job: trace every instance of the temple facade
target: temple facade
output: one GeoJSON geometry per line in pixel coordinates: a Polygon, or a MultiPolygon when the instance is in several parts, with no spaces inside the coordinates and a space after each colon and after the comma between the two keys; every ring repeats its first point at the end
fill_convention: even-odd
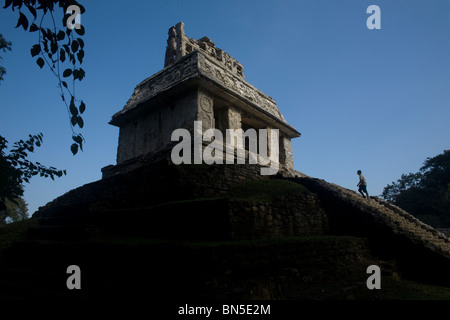
{"type": "MultiPolygon", "coordinates": [[[[185,35],[184,24],[181,22],[169,29],[164,65],[164,69],[139,83],[124,108],[112,116],[110,123],[120,128],[117,156],[117,165],[104,168],[102,173],[107,176],[118,172],[129,171],[143,164],[164,158],[169,159],[173,148],[179,142],[171,140],[174,131],[181,128],[187,130],[193,134],[196,129],[194,123],[201,123],[201,130],[218,129],[225,135],[226,129],[241,129],[245,132],[249,129],[259,130],[264,128],[269,132],[268,137],[272,137],[271,130],[277,129],[277,147],[267,151],[277,160],[280,171],[289,171],[294,169],[291,139],[300,136],[299,132],[286,122],[273,99],[245,81],[243,65],[218,47],[207,37],[196,40],[185,35]]],[[[244,136],[243,146],[248,154],[252,136],[244,136]]]]}

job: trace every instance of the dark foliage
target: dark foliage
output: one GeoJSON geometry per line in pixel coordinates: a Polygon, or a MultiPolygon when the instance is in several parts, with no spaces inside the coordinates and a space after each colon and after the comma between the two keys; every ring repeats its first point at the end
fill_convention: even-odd
{"type": "Polygon", "coordinates": [[[73,142],[70,148],[74,156],[79,150],[83,150],[83,136],[75,131],[75,127],[83,128],[84,122],[82,115],[86,109],[85,103],[75,98],[75,80],[81,81],[85,76],[85,71],[80,67],[85,56],[83,36],[85,32],[84,26],[76,23],[75,17],[84,13],[86,9],[75,0],[5,0],[4,9],[10,8],[19,15],[16,28],[22,28],[26,31],[38,34],[38,42],[31,47],[31,56],[36,58],[37,65],[42,69],[46,64],[58,80],[58,86],[60,90],[60,95],[67,110],[72,131],[73,142]],[[59,7],[63,12],[62,24],[59,29],[55,21],[55,11],[59,7]],[[64,63],[69,65],[64,67],[64,63]]]}
{"type": "MultiPolygon", "coordinates": [[[[5,39],[4,38],[2,34],[0,34],[0,50],[4,52],[7,50],[11,51],[11,46],[13,44],[5,39]]],[[[4,76],[6,73],[6,69],[2,66],[0,66],[0,81],[3,80],[4,80],[4,76]]],[[[1,55],[0,57],[0,61],[2,59],[1,55]]]]}
{"type": "Polygon", "coordinates": [[[382,194],[383,198],[390,201],[414,215],[425,222],[435,227],[450,227],[450,150],[443,153],[432,158],[427,158],[419,172],[415,173],[403,174],[400,179],[385,187],[382,194]]]}
{"type": "Polygon", "coordinates": [[[55,177],[60,177],[66,174],[66,170],[59,170],[53,167],[47,167],[37,162],[34,163],[27,159],[29,152],[34,152],[35,147],[41,147],[43,140],[43,136],[41,133],[37,135],[30,135],[28,140],[21,140],[14,143],[12,148],[7,155],[5,152],[7,145],[7,141],[4,137],[0,136],[0,214],[7,212],[7,200],[19,205],[17,198],[23,197],[23,184],[29,182],[32,177],[37,175],[54,180],[55,177]]]}

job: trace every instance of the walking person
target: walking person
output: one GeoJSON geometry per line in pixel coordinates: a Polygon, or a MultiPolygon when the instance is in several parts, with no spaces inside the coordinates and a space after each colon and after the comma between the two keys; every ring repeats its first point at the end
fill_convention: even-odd
{"type": "Polygon", "coordinates": [[[359,181],[357,185],[359,187],[358,191],[360,192],[363,197],[369,199],[369,195],[367,191],[367,183],[364,176],[362,174],[361,170],[358,170],[357,173],[359,177],[359,181]]]}

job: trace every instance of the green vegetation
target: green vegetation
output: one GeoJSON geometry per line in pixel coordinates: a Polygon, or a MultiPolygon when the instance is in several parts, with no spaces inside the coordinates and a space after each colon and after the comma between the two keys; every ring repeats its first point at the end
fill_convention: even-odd
{"type": "MultiPolygon", "coordinates": [[[[68,8],[74,5],[79,9],[78,15],[85,13],[85,8],[75,0],[5,0],[4,9],[10,8],[13,14],[18,14],[16,29],[22,27],[25,32],[35,33],[37,42],[30,49],[30,55],[36,59],[36,63],[41,69],[46,65],[57,79],[58,92],[69,115],[73,141],[70,149],[74,155],[82,148],[84,139],[82,135],[75,131],[75,127],[83,128],[84,122],[82,115],[86,108],[85,103],[75,97],[75,80],[81,81],[85,76],[85,72],[81,67],[85,56],[83,36],[85,32],[84,26],[79,24],[75,26],[70,19],[74,19],[76,14],[68,13],[68,8]],[[58,7],[63,16],[62,25],[57,25],[55,21],[59,20],[56,13],[58,7]]],[[[0,35],[0,49],[10,49],[11,43],[5,40],[0,35]]],[[[0,80],[6,71],[0,66],[0,80]]]]}
{"type": "MultiPolygon", "coordinates": [[[[340,277],[336,278],[333,274],[319,282],[308,282],[301,288],[296,288],[280,297],[281,300],[405,300],[450,300],[450,288],[433,285],[402,279],[392,275],[381,275],[381,290],[368,290],[365,283],[367,276],[364,270],[371,261],[363,261],[353,264],[338,265],[340,277]]],[[[68,250],[78,250],[85,253],[92,248],[93,252],[99,248],[114,252],[118,250],[142,250],[143,253],[151,255],[152,249],[165,247],[169,249],[172,245],[177,248],[178,252],[188,252],[206,249],[205,253],[210,252],[207,248],[214,248],[215,252],[229,252],[226,247],[251,247],[275,243],[278,244],[298,242],[298,244],[335,242],[348,237],[336,236],[317,236],[262,239],[239,241],[222,241],[218,242],[210,241],[175,241],[158,239],[104,235],[104,236],[81,243],[77,246],[73,243],[67,245],[68,250]],[[187,251],[179,251],[184,247],[187,251]]],[[[27,229],[38,226],[33,218],[27,220],[13,223],[0,227],[0,258],[4,256],[13,243],[31,243],[27,235],[27,229]]],[[[55,261],[60,257],[56,253],[64,249],[64,244],[58,241],[33,240],[32,248],[41,250],[48,255],[55,252],[55,261]]],[[[30,272],[26,266],[16,266],[13,274],[18,274],[30,272]]],[[[17,283],[9,277],[3,279],[7,285],[14,287],[17,283]]],[[[37,288],[48,294],[46,288],[37,288]]],[[[318,270],[312,269],[313,273],[318,270]]],[[[26,296],[27,292],[21,294],[26,296]]]]}
{"type": "Polygon", "coordinates": [[[427,158],[419,172],[415,173],[403,174],[400,179],[385,187],[382,194],[383,198],[392,202],[396,205],[402,208],[426,223],[435,227],[450,228],[450,151],[448,150],[443,153],[432,158],[427,158]]]}
{"type": "Polygon", "coordinates": [[[4,248],[9,247],[12,243],[24,241],[26,240],[26,235],[27,231],[30,227],[37,226],[37,222],[33,219],[29,219],[11,223],[6,225],[0,226],[0,250],[4,248]]]}
{"type": "Polygon", "coordinates": [[[383,280],[382,287],[380,294],[382,299],[391,300],[450,300],[450,288],[410,281],[408,280],[396,280],[391,277],[387,277],[387,278],[383,280]]]}
{"type": "MultiPolygon", "coordinates": [[[[12,43],[4,38],[2,34],[0,34],[0,51],[6,52],[7,50],[10,51],[11,51],[11,49],[12,43]]],[[[6,69],[2,66],[0,66],[0,83],[3,79],[4,81],[4,76],[6,73],[6,69]]],[[[0,60],[2,60],[2,58],[0,55],[0,60]]]]}
{"type": "Polygon", "coordinates": [[[242,200],[257,201],[261,201],[271,203],[273,200],[292,195],[309,192],[307,188],[297,183],[284,180],[272,179],[262,179],[260,180],[252,181],[240,184],[231,190],[229,194],[231,198],[242,200]]]}
{"type": "Polygon", "coordinates": [[[0,225],[7,223],[8,217],[12,222],[23,220],[28,218],[28,208],[26,202],[21,198],[15,198],[14,202],[7,199],[5,201],[6,210],[2,211],[0,209],[0,225]]]}
{"type": "Polygon", "coordinates": [[[20,220],[20,217],[26,217],[26,207],[24,201],[19,199],[23,196],[24,190],[24,183],[28,183],[33,176],[39,175],[42,177],[54,179],[56,177],[60,177],[66,174],[66,170],[59,170],[53,167],[48,167],[44,166],[38,162],[34,163],[27,159],[30,152],[34,152],[35,148],[40,147],[43,141],[43,134],[33,135],[29,135],[29,139],[19,141],[14,143],[12,148],[7,155],[5,151],[7,147],[7,140],[0,135],[0,225],[5,223],[6,217],[10,217],[14,220],[20,220]],[[12,207],[11,202],[17,205],[12,207]]]}
{"type": "Polygon", "coordinates": [[[450,288],[417,282],[404,279],[398,279],[392,276],[382,276],[381,281],[381,289],[368,290],[366,286],[365,279],[360,277],[358,273],[352,273],[333,282],[322,283],[315,285],[310,285],[309,288],[301,291],[291,292],[280,299],[285,300],[373,300],[450,300],[450,288]]]}

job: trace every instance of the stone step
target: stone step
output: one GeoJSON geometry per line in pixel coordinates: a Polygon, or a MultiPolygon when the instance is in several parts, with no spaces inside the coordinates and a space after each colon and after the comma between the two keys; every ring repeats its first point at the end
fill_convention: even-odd
{"type": "Polygon", "coordinates": [[[323,180],[306,177],[288,179],[304,185],[314,192],[317,192],[324,197],[326,202],[336,201],[345,203],[345,208],[358,208],[354,211],[359,211],[364,218],[385,226],[389,228],[394,235],[401,235],[432,250],[439,252],[450,258],[450,239],[430,226],[422,222],[405,211],[384,200],[377,197],[372,197],[370,199],[364,199],[356,192],[331,183],[326,182],[323,180]]]}
{"type": "Polygon", "coordinates": [[[382,204],[386,208],[403,219],[409,223],[403,224],[406,228],[415,231],[415,233],[424,239],[428,241],[436,244],[440,247],[442,245],[445,247],[450,249],[449,245],[450,241],[445,235],[441,233],[429,226],[423,223],[419,220],[397,207],[391,204],[384,200],[374,197],[374,200],[382,204]]]}
{"type": "Polygon", "coordinates": [[[395,224],[405,229],[403,232],[412,237],[434,244],[439,248],[444,250],[450,252],[450,247],[448,238],[440,234],[435,230],[401,209],[377,197],[371,197],[372,200],[381,205],[381,207],[374,205],[373,201],[367,205],[381,208],[380,213],[384,214],[389,219],[395,224]]]}

